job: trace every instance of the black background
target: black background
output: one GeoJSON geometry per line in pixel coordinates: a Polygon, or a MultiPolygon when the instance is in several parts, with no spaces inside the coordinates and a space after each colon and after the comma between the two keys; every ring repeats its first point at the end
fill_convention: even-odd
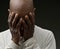
{"type": "MultiPolygon", "coordinates": [[[[37,25],[43,28],[53,31],[53,32],[55,36],[57,45],[57,49],[60,49],[60,14],[59,16],[60,10],[59,3],[55,0],[34,0],[34,4],[36,9],[36,18],[35,16],[36,20],[36,25],[37,25]]],[[[10,0],[0,0],[0,32],[5,30],[8,29],[8,22],[7,24],[8,15],[9,1],[10,0]]]]}

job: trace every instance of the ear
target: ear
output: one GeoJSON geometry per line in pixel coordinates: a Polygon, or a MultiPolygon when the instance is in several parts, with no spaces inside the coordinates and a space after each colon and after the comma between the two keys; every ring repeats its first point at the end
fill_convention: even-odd
{"type": "Polygon", "coordinates": [[[10,12],[10,9],[8,9],[8,12],[10,12]]]}
{"type": "Polygon", "coordinates": [[[35,9],[34,7],[33,12],[35,12],[36,8],[35,9]]]}
{"type": "Polygon", "coordinates": [[[33,10],[33,14],[35,17],[35,12],[36,8],[34,8],[33,10]]]}
{"type": "Polygon", "coordinates": [[[9,8],[8,10],[9,14],[11,12],[9,8]]]}

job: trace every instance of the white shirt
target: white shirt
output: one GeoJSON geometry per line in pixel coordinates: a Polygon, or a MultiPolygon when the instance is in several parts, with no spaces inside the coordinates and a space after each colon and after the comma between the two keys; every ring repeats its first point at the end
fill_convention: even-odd
{"type": "Polygon", "coordinates": [[[14,43],[11,39],[12,38],[11,33],[9,29],[0,33],[0,49],[56,49],[56,44],[54,36],[52,32],[48,30],[40,28],[41,27],[35,26],[34,34],[32,38],[29,39],[23,43],[22,42],[20,46],[19,46],[14,43]]]}

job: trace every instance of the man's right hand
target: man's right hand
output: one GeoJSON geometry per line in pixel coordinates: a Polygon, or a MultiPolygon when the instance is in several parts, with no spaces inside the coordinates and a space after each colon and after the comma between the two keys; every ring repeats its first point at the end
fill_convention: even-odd
{"type": "Polygon", "coordinates": [[[8,22],[10,31],[11,31],[12,36],[12,40],[17,44],[19,45],[19,41],[22,37],[21,38],[20,30],[22,22],[22,18],[19,17],[18,14],[13,13],[15,12],[9,12],[8,22]]]}

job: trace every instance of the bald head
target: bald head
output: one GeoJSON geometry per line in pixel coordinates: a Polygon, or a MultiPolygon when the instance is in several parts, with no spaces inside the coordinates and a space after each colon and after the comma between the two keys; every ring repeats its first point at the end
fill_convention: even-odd
{"type": "Polygon", "coordinates": [[[16,13],[20,14],[20,16],[24,16],[30,12],[32,12],[34,7],[33,6],[33,0],[10,0],[10,10],[16,13]]]}

